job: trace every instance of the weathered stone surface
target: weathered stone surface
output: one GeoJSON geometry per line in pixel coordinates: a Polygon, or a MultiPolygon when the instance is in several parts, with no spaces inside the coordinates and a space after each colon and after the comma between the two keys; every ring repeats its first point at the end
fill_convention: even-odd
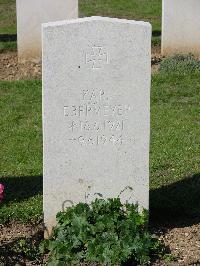
{"type": "Polygon", "coordinates": [[[18,52],[19,60],[23,61],[28,60],[41,60],[41,24],[47,22],[70,19],[78,17],[78,0],[17,0],[17,34],[18,52]]]}
{"type": "Polygon", "coordinates": [[[162,23],[162,55],[171,55],[179,53],[192,53],[200,56],[200,0],[163,0],[162,23]]]}
{"type": "Polygon", "coordinates": [[[138,202],[140,206],[148,208],[149,194],[149,143],[150,121],[150,87],[151,65],[151,27],[149,23],[98,17],[80,19],[47,24],[43,25],[43,127],[44,149],[44,210],[45,222],[48,228],[55,224],[55,214],[72,203],[89,202],[101,194],[104,198],[116,197],[121,193],[122,201],[138,202]]]}

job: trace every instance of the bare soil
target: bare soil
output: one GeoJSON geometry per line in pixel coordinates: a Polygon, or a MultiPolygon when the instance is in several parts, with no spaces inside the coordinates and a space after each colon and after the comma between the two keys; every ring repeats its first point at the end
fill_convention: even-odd
{"type": "Polygon", "coordinates": [[[41,78],[41,63],[30,62],[20,63],[18,61],[17,52],[15,51],[8,51],[4,53],[0,53],[0,80],[4,80],[13,81],[15,80],[26,79],[41,78]]]}
{"type": "Polygon", "coordinates": [[[32,260],[30,250],[27,249],[27,246],[24,245],[19,249],[20,241],[25,240],[29,242],[31,246],[37,247],[43,238],[43,225],[37,225],[29,224],[25,225],[17,222],[13,222],[13,223],[6,226],[0,226],[0,266],[14,266],[25,265],[29,266],[36,265],[43,265],[43,259],[39,258],[35,260],[32,260]]]}
{"type": "Polygon", "coordinates": [[[154,234],[164,243],[166,247],[171,253],[174,257],[175,261],[171,262],[159,262],[154,264],[155,266],[168,265],[177,266],[175,265],[186,266],[190,265],[195,266],[200,266],[200,223],[195,225],[183,227],[168,228],[164,227],[156,228],[154,230],[154,234]]]}
{"type": "MultiPolygon", "coordinates": [[[[31,79],[35,78],[37,79],[41,79],[41,62],[26,62],[24,63],[18,62],[17,52],[15,51],[7,51],[3,53],[0,53],[0,80],[6,80],[11,81],[16,80],[27,79],[31,79]]],[[[159,65],[159,64],[162,59],[160,52],[160,48],[159,46],[152,48],[152,71],[153,73],[158,71],[159,65]]]]}
{"type": "MultiPolygon", "coordinates": [[[[165,245],[168,250],[173,254],[174,260],[173,262],[165,261],[158,261],[151,264],[153,266],[186,266],[190,265],[195,266],[200,266],[200,224],[199,224],[188,227],[181,227],[171,228],[163,227],[151,228],[151,230],[165,245]]],[[[46,258],[42,258],[40,257],[36,260],[31,260],[26,252],[16,250],[17,244],[20,240],[25,239],[30,243],[35,246],[39,245],[39,244],[43,238],[43,232],[44,232],[42,224],[38,225],[29,224],[25,225],[15,222],[9,225],[0,227],[1,234],[0,237],[0,266],[25,265],[29,266],[36,265],[44,265],[46,258]]]]}

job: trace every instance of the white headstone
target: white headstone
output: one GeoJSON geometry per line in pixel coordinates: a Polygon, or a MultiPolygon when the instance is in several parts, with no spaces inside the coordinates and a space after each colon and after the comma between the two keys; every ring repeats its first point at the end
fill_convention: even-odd
{"type": "Polygon", "coordinates": [[[192,53],[200,56],[200,0],[163,0],[162,23],[162,55],[171,55],[181,53],[192,53]]]}
{"type": "Polygon", "coordinates": [[[43,127],[44,149],[44,213],[45,223],[48,229],[55,224],[55,216],[58,211],[70,205],[70,203],[89,202],[100,195],[106,198],[121,196],[122,201],[138,202],[139,205],[148,208],[149,194],[149,144],[150,122],[150,88],[151,66],[151,27],[149,23],[110,18],[92,17],[62,22],[50,23],[43,25],[43,127]]]}
{"type": "Polygon", "coordinates": [[[16,0],[17,8],[17,34],[18,56],[20,61],[31,60],[41,60],[41,24],[47,22],[67,19],[78,18],[78,0],[16,0]]]}

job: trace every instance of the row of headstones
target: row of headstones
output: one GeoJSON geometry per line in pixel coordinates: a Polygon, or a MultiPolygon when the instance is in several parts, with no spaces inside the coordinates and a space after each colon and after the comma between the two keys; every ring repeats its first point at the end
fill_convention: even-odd
{"type": "MultiPolygon", "coordinates": [[[[66,19],[78,18],[78,0],[33,0],[17,0],[17,25],[18,47],[19,60],[41,59],[41,24],[51,21],[56,21],[66,19]]],[[[199,11],[200,7],[200,0],[163,0],[162,32],[162,51],[163,55],[168,55],[176,53],[186,53],[190,52],[196,54],[200,54],[200,15],[199,11]]]]}

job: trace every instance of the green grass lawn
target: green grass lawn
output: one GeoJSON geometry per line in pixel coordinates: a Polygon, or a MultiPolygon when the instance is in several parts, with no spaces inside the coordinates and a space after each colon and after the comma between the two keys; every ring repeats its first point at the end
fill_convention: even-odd
{"type": "Polygon", "coordinates": [[[15,0],[0,0],[0,34],[15,34],[16,32],[16,7],[15,0]]]}
{"type": "MultiPolygon", "coordinates": [[[[152,23],[153,29],[155,31],[160,31],[161,27],[161,8],[162,0],[128,0],[130,1],[124,0],[79,0],[79,10],[80,16],[94,16],[94,15],[115,17],[131,19],[148,21],[152,23]]],[[[16,33],[16,13],[15,0],[0,0],[0,34],[6,33],[7,34],[12,34],[16,33]]]]}
{"type": "Polygon", "coordinates": [[[0,105],[1,115],[0,122],[1,126],[0,139],[1,146],[0,155],[0,176],[6,177],[0,181],[6,185],[6,195],[4,204],[1,206],[0,215],[0,223],[3,222],[14,219],[25,221],[32,219],[40,219],[42,212],[42,142],[41,119],[41,81],[21,81],[19,82],[0,82],[0,105]]]}
{"type": "Polygon", "coordinates": [[[0,52],[2,52],[6,50],[16,50],[17,46],[16,41],[10,41],[8,37],[9,37],[9,35],[17,34],[16,33],[16,0],[0,0],[0,52]],[[2,37],[4,37],[4,41],[3,39],[2,37]],[[6,35],[8,36],[7,38],[6,35]]]}
{"type": "MultiPolygon", "coordinates": [[[[159,74],[155,74],[152,79],[151,110],[151,138],[150,167],[151,173],[150,210],[155,214],[165,213],[166,217],[174,212],[174,214],[181,213],[188,216],[189,218],[193,215],[200,218],[200,158],[199,154],[200,142],[200,133],[199,135],[200,121],[199,117],[200,109],[200,91],[199,74],[193,75],[194,74],[180,76],[172,74],[165,75],[159,74]]],[[[39,220],[42,216],[42,140],[41,117],[41,81],[17,81],[15,82],[0,82],[0,105],[1,111],[0,122],[1,126],[0,137],[1,142],[0,159],[0,175],[4,178],[0,178],[0,182],[5,184],[6,197],[0,208],[0,223],[4,223],[10,220],[16,219],[25,222],[32,220],[39,220]]]]}
{"type": "Polygon", "coordinates": [[[84,14],[84,16],[91,16],[96,15],[122,18],[147,21],[151,23],[153,27],[153,31],[161,31],[161,8],[162,0],[128,0],[130,1],[124,0],[79,0],[80,9],[80,14],[84,14]]]}
{"type": "MultiPolygon", "coordinates": [[[[152,45],[160,44],[161,19],[161,8],[162,0],[105,0],[79,0],[79,16],[105,16],[122,18],[138,20],[143,20],[152,23],[153,31],[152,45]]],[[[0,36],[3,34],[16,34],[16,5],[15,0],[0,0],[0,36]]],[[[9,41],[0,41],[0,51],[17,49],[16,41],[11,42],[9,41]]]]}
{"type": "Polygon", "coordinates": [[[155,221],[160,219],[164,222],[170,221],[174,222],[175,220],[184,223],[188,219],[189,225],[200,221],[200,133],[200,89],[199,74],[193,75],[178,76],[173,74],[167,75],[159,75],[153,76],[151,107],[151,137],[150,168],[151,176],[150,181],[151,185],[150,198],[150,211],[155,221]]]}

